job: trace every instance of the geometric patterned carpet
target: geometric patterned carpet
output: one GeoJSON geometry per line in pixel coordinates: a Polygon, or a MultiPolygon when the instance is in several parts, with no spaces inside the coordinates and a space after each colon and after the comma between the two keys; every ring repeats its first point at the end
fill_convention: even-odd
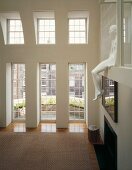
{"type": "Polygon", "coordinates": [[[25,133],[1,132],[0,132],[0,170],[94,170],[98,170],[97,166],[93,168],[89,152],[90,152],[88,146],[88,139],[86,134],[84,133],[33,133],[29,132],[25,133]]]}

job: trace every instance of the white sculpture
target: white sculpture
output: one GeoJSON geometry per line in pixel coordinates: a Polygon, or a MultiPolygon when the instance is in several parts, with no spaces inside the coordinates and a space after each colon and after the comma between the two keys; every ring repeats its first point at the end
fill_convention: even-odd
{"type": "Polygon", "coordinates": [[[105,60],[100,63],[93,69],[91,73],[92,73],[93,80],[95,88],[95,98],[92,100],[96,100],[101,97],[104,91],[102,90],[101,83],[101,75],[99,73],[106,70],[107,69],[112,68],[110,67],[115,66],[117,53],[117,29],[116,25],[111,25],[110,28],[109,32],[111,36],[111,48],[110,53],[108,59],[105,60]]]}

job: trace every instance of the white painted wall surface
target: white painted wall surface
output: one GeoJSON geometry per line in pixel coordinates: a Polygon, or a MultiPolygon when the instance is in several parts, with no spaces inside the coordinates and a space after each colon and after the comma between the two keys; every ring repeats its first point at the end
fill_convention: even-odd
{"type": "MultiPolygon", "coordinates": [[[[87,110],[88,124],[98,124],[98,102],[94,102],[92,101],[94,94],[94,89],[91,74],[91,70],[98,64],[99,58],[99,48],[100,16],[99,4],[98,0],[47,0],[20,0],[18,3],[18,0],[5,0],[0,2],[0,12],[8,12],[15,11],[19,12],[21,17],[24,31],[24,35],[25,45],[4,45],[4,40],[0,31],[0,40],[2,41],[0,47],[0,54],[2,62],[2,65],[13,62],[16,63],[24,63],[26,66],[26,101],[26,127],[36,127],[39,122],[38,95],[39,91],[37,81],[38,80],[37,67],[38,63],[56,63],[57,67],[57,127],[59,128],[68,127],[68,63],[82,63],[82,62],[87,64],[87,88],[88,92],[87,101],[87,110]],[[36,45],[35,36],[35,30],[34,25],[33,12],[38,11],[42,11],[45,10],[52,10],[55,12],[56,28],[56,45],[36,45]],[[89,27],[88,44],[82,45],[68,45],[68,12],[73,10],[84,10],[89,12],[89,27]]],[[[5,87],[5,78],[2,76],[5,76],[5,71],[1,66],[0,69],[1,78],[2,82],[0,97],[2,100],[2,106],[0,112],[1,121],[5,121],[4,117],[6,113],[5,110],[6,106],[5,97],[6,92],[5,87]]]]}
{"type": "MultiPolygon", "coordinates": [[[[131,134],[132,128],[132,69],[123,67],[114,67],[110,69],[106,75],[108,77],[118,82],[118,123],[114,123],[109,115],[103,107],[100,99],[100,108],[99,115],[100,129],[102,137],[103,139],[104,133],[104,116],[106,117],[110,124],[113,129],[117,135],[117,147],[118,145],[117,154],[117,160],[118,170],[132,170],[132,132],[131,134]]],[[[104,27],[103,29],[105,29],[105,25],[110,25],[114,18],[113,14],[115,14],[115,9],[112,13],[112,9],[109,11],[109,7],[110,8],[112,4],[111,3],[106,5],[104,9],[104,3],[102,6],[103,11],[100,12],[105,12],[107,13],[107,17],[109,15],[109,19],[105,18],[105,15],[100,19],[103,19],[104,27]],[[107,12],[111,12],[111,15],[108,13],[107,12]]],[[[105,51],[101,51],[101,62],[105,57],[104,55],[105,51]]]]}

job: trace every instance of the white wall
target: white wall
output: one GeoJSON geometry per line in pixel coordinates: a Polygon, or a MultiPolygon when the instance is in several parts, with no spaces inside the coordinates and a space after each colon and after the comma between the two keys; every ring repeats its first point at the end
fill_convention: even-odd
{"type": "MultiPolygon", "coordinates": [[[[3,40],[0,46],[1,59],[3,64],[14,62],[26,64],[26,87],[27,93],[26,97],[27,101],[26,105],[27,121],[27,127],[36,127],[39,121],[38,110],[39,101],[37,102],[38,95],[37,78],[37,67],[38,63],[56,63],[57,67],[57,127],[67,127],[68,125],[68,63],[78,63],[82,62],[87,64],[87,73],[88,99],[87,103],[88,107],[87,114],[89,124],[98,124],[98,102],[93,102],[92,100],[94,96],[94,89],[91,74],[91,70],[97,65],[99,57],[99,37],[100,25],[99,5],[98,0],[53,0],[20,0],[19,2],[16,0],[8,1],[10,0],[5,0],[0,2],[0,12],[5,11],[18,11],[22,20],[24,32],[25,40],[25,45],[4,45],[3,40]],[[56,45],[35,45],[35,33],[33,16],[32,12],[37,11],[41,11],[44,10],[55,10],[56,28],[56,45]],[[82,45],[68,45],[68,12],[74,10],[88,10],[90,15],[89,18],[89,31],[88,44],[82,45]]],[[[5,106],[5,86],[1,85],[1,94],[0,98],[3,99],[3,103],[5,106]]],[[[5,109],[1,108],[0,116],[4,117],[5,113],[5,109]]],[[[1,74],[5,76],[4,70],[1,67],[1,74]]],[[[1,80],[5,81],[5,79],[1,77],[1,80]]]]}
{"type": "Polygon", "coordinates": [[[12,92],[11,87],[12,89],[11,82],[12,82],[11,77],[11,63],[6,63],[6,125],[9,125],[11,123],[12,117],[12,113],[11,115],[12,109],[12,99],[11,101],[12,96],[12,92]]]}
{"type": "Polygon", "coordinates": [[[131,170],[132,164],[131,157],[132,159],[132,132],[131,134],[132,128],[132,92],[132,88],[129,87],[119,83],[118,86],[118,123],[114,123],[111,118],[106,111],[102,106],[101,102],[100,105],[100,127],[103,137],[104,123],[104,116],[107,118],[113,129],[116,132],[117,136],[117,146],[118,146],[117,150],[118,166],[118,170],[131,170]]]}
{"type": "MultiPolygon", "coordinates": [[[[100,115],[99,119],[100,123],[100,127],[102,138],[104,134],[104,117],[105,115],[107,119],[111,125],[111,126],[117,135],[117,143],[118,147],[117,151],[118,165],[118,170],[131,170],[132,168],[132,132],[131,134],[132,128],[132,79],[131,77],[132,73],[132,69],[120,67],[114,67],[109,70],[108,73],[107,77],[108,77],[118,82],[118,123],[114,123],[111,118],[103,107],[101,101],[100,102],[100,115]]],[[[113,15],[112,14],[117,14],[111,11],[110,10],[111,14],[110,16],[109,14],[109,20],[104,17],[103,20],[104,26],[110,24],[113,19],[113,15]]],[[[104,5],[102,5],[103,10],[105,10],[105,12],[108,12],[108,10],[111,5],[112,4],[107,4],[104,9],[104,5]]],[[[105,57],[104,56],[105,51],[101,52],[101,59],[102,61],[105,57]]],[[[108,15],[107,13],[106,17],[108,15]]]]}

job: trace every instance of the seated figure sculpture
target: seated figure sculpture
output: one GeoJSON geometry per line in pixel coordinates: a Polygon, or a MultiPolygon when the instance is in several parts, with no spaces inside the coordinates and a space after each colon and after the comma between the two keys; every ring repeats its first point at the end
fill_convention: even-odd
{"type": "Polygon", "coordinates": [[[92,100],[96,100],[101,97],[104,91],[102,90],[101,83],[101,75],[98,73],[102,73],[101,72],[111,68],[113,66],[115,66],[117,53],[117,29],[116,25],[111,25],[109,30],[109,34],[110,34],[112,40],[111,41],[111,46],[110,53],[108,59],[105,60],[100,63],[93,69],[91,73],[92,73],[93,81],[95,88],[95,98],[92,100]]]}

